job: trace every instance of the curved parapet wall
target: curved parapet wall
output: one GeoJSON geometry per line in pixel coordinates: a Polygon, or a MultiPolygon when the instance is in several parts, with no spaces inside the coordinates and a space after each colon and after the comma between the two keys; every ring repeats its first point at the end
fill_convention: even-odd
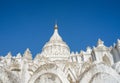
{"type": "Polygon", "coordinates": [[[60,70],[62,69],[60,69],[54,64],[46,64],[44,65],[43,65],[38,68],[30,79],[28,83],[38,83],[38,81],[41,82],[42,80],[42,83],[44,82],[48,83],[46,82],[50,83],[54,83],[52,82],[59,83],[69,83],[69,80],[68,82],[66,75],[60,70]]]}
{"type": "Polygon", "coordinates": [[[102,82],[107,83],[120,83],[119,80],[120,82],[120,76],[111,68],[102,63],[100,63],[92,66],[87,70],[80,76],[79,83],[96,83],[94,82],[100,83],[104,83],[102,82]]]}

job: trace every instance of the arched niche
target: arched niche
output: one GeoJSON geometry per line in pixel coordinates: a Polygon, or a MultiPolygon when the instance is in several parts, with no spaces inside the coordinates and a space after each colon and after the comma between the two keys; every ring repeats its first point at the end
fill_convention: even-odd
{"type": "Polygon", "coordinates": [[[116,83],[120,83],[120,77],[115,70],[114,70],[110,67],[102,63],[97,63],[99,64],[95,64],[91,66],[86,70],[85,69],[84,74],[83,72],[79,79],[79,83],[93,83],[97,82],[98,83],[99,80],[103,81],[105,81],[101,83],[108,83],[106,81],[112,80],[112,83],[114,81],[116,83]],[[106,78],[108,74],[110,78],[111,79],[107,79],[107,77],[105,80],[105,76],[106,78]],[[103,78],[101,79],[99,78],[100,76],[104,76],[104,79],[103,78]]]}
{"type": "Polygon", "coordinates": [[[107,55],[106,54],[102,57],[104,62],[109,66],[111,65],[111,63],[107,55]]]}
{"type": "Polygon", "coordinates": [[[96,73],[88,83],[119,83],[113,76],[107,73],[102,73],[101,71],[100,73],[96,73]]]}
{"type": "Polygon", "coordinates": [[[52,73],[44,73],[44,74],[40,76],[36,79],[34,83],[62,83],[61,79],[56,75],[52,73]]]}
{"type": "MultiPolygon", "coordinates": [[[[28,83],[40,83],[38,82],[42,80],[40,79],[45,80],[46,79],[51,81],[53,83],[69,83],[69,82],[66,75],[65,74],[59,67],[54,64],[47,64],[40,66],[33,74],[28,83]],[[58,80],[58,82],[54,81],[57,80],[58,80]]],[[[47,81],[45,82],[47,83],[47,81]]]]}

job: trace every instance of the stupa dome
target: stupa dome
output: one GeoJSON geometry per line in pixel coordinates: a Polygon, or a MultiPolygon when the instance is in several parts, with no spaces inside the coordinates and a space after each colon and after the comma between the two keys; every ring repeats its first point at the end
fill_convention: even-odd
{"type": "Polygon", "coordinates": [[[54,32],[50,39],[44,46],[42,50],[42,54],[48,57],[59,58],[66,58],[64,57],[68,58],[70,54],[70,50],[68,45],[63,41],[61,36],[60,36],[58,32],[58,28],[57,23],[54,28],[54,32]]]}

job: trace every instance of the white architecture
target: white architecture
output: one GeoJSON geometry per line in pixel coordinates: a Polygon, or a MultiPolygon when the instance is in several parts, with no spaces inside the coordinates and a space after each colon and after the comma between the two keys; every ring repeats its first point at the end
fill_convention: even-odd
{"type": "Polygon", "coordinates": [[[1,56],[0,59],[0,83],[120,83],[120,41],[118,38],[117,44],[116,44],[112,47],[107,47],[105,46],[103,41],[99,39],[98,40],[96,47],[91,48],[89,47],[88,46],[86,51],[76,52],[77,53],[71,52],[69,46],[65,43],[60,35],[59,35],[58,31],[58,27],[59,26],[55,25],[54,30],[54,32],[49,41],[44,45],[41,53],[37,54],[35,58],[33,59],[30,51],[28,47],[26,51],[25,51],[23,55],[22,56],[19,52],[14,58],[10,52],[4,57],[1,56]]]}

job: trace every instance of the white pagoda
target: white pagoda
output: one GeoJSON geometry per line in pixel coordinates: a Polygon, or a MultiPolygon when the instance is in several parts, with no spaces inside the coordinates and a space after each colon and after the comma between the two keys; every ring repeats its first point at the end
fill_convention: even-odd
{"type": "Polygon", "coordinates": [[[47,43],[43,46],[42,52],[37,54],[35,58],[32,58],[32,56],[31,52],[28,47],[24,53],[24,54],[19,53],[15,56],[13,57],[10,51],[5,57],[1,56],[0,57],[0,83],[120,83],[120,40],[118,39],[117,43],[112,47],[106,47],[101,39],[98,39],[97,45],[94,47],[93,48],[89,47],[88,46],[86,51],[75,52],[71,52],[69,46],[64,42],[62,38],[59,34],[58,31],[58,27],[55,23],[54,32],[53,34],[47,43]]]}

